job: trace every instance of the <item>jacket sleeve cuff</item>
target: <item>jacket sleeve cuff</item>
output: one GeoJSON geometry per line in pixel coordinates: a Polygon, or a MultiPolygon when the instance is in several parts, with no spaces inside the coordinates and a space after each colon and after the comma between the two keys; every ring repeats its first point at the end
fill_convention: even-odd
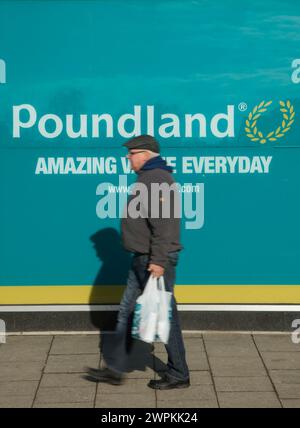
{"type": "Polygon", "coordinates": [[[165,268],[167,264],[168,260],[169,259],[165,258],[167,259],[157,258],[154,256],[150,256],[149,263],[150,263],[161,266],[161,267],[165,268]]]}

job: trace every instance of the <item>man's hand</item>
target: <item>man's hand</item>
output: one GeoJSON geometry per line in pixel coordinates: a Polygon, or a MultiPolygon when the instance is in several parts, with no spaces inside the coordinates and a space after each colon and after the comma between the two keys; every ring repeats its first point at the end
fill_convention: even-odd
{"type": "Polygon", "coordinates": [[[162,266],[154,264],[149,264],[148,271],[152,272],[151,273],[154,277],[158,277],[163,276],[164,272],[164,268],[162,266]]]}

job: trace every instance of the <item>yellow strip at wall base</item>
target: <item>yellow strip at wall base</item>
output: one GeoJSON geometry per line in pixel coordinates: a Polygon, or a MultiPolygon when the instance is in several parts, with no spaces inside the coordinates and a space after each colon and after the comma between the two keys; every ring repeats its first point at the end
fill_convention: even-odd
{"type": "MultiPolygon", "coordinates": [[[[178,304],[300,304],[300,285],[177,285],[175,288],[175,294],[178,304]]],[[[67,304],[119,304],[121,298],[125,287],[121,286],[65,286],[0,286],[0,305],[67,304]]]]}

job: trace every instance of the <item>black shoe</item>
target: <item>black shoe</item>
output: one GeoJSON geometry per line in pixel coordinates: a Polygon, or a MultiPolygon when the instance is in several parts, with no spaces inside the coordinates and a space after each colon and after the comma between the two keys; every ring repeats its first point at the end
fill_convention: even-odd
{"type": "Polygon", "coordinates": [[[108,368],[101,369],[97,369],[89,368],[87,370],[88,374],[83,376],[83,378],[89,381],[94,382],[101,382],[108,383],[112,385],[119,385],[123,384],[124,380],[124,377],[116,372],[115,372],[108,368]]]}
{"type": "Polygon", "coordinates": [[[152,380],[148,383],[148,387],[152,388],[153,389],[165,390],[179,388],[186,388],[190,386],[190,381],[189,379],[184,381],[179,380],[171,379],[166,376],[165,375],[162,379],[158,380],[152,380]]]}

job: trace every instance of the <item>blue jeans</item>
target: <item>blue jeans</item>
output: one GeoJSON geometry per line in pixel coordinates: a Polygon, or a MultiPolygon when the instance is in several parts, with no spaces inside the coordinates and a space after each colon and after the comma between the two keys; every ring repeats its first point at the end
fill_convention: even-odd
{"type": "MultiPolygon", "coordinates": [[[[130,347],[132,342],[131,335],[131,328],[132,318],[137,297],[142,293],[144,289],[150,274],[147,270],[149,263],[149,255],[135,253],[132,259],[131,267],[129,273],[127,283],[120,305],[117,321],[113,346],[108,347],[103,354],[104,359],[108,367],[120,373],[125,371],[130,347]]],[[[166,291],[172,292],[172,316],[170,329],[169,340],[165,347],[168,355],[167,370],[166,374],[169,378],[183,380],[189,379],[189,371],[185,357],[185,349],[174,294],[175,270],[178,260],[179,252],[168,252],[168,262],[165,268],[164,276],[166,291]]]]}

